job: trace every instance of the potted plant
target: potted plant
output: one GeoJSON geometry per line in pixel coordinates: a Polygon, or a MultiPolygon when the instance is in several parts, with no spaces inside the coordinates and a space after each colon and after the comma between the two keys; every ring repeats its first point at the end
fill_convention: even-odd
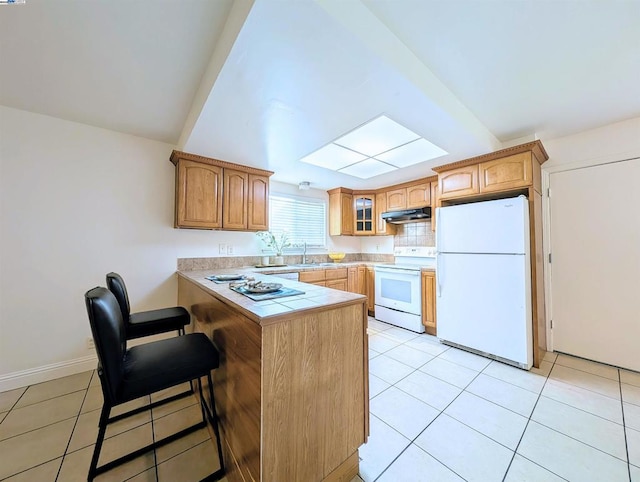
{"type": "Polygon", "coordinates": [[[288,238],[288,234],[285,230],[278,236],[269,231],[261,231],[256,233],[256,234],[266,246],[274,251],[276,255],[272,259],[271,264],[284,264],[283,251],[284,248],[291,246],[288,238]]]}

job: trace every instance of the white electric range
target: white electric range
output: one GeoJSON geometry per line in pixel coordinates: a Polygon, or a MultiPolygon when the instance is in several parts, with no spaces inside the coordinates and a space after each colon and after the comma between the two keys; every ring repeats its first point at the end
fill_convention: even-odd
{"type": "Polygon", "coordinates": [[[422,268],[435,268],[436,262],[436,247],[396,247],[394,251],[395,263],[375,265],[375,318],[382,321],[416,332],[421,333],[425,331],[422,322],[422,300],[421,277],[420,272],[422,268]]]}

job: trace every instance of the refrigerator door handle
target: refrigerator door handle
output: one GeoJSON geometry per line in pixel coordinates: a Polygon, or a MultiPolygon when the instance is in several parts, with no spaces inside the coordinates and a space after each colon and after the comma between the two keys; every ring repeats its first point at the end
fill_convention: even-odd
{"type": "MultiPolygon", "coordinates": [[[[442,249],[441,240],[441,229],[436,229],[436,249],[442,249]]],[[[436,213],[435,211],[436,219],[436,226],[439,228],[441,226],[440,222],[440,212],[441,210],[436,208],[436,213]]]]}
{"type": "Polygon", "coordinates": [[[442,275],[441,271],[443,270],[442,257],[441,253],[437,253],[436,256],[436,273],[435,271],[436,279],[436,297],[439,298],[441,297],[441,287],[440,282],[441,284],[442,275]]]}

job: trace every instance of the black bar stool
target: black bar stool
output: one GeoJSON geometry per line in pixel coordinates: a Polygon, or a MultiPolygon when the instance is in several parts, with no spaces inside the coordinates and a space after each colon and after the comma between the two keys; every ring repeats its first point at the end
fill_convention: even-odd
{"type": "Polygon", "coordinates": [[[190,323],[190,316],[188,311],[182,307],[173,307],[140,312],[134,313],[130,313],[130,305],[126,286],[122,277],[115,272],[111,272],[106,275],[106,280],[107,286],[116,298],[121,311],[125,326],[126,339],[133,339],[176,330],[181,335],[185,333],[184,327],[190,323]]]}
{"type": "Polygon", "coordinates": [[[121,311],[115,296],[107,288],[98,287],[88,291],[85,295],[86,306],[98,357],[98,372],[101,383],[104,401],[99,423],[99,431],[88,475],[89,482],[99,474],[128,461],[150,450],[164,445],[205,426],[208,417],[216,435],[220,469],[209,476],[205,480],[218,480],[224,476],[224,467],[221,442],[216,411],[211,373],[219,364],[219,354],[211,341],[203,333],[193,333],[127,348],[124,324],[121,311]],[[118,416],[110,418],[111,408],[129,401],[185,382],[198,380],[198,384],[203,421],[99,467],[97,465],[106,430],[108,424],[167,402],[163,400],[118,416]],[[210,402],[208,407],[202,392],[201,377],[207,377],[210,402]]]}

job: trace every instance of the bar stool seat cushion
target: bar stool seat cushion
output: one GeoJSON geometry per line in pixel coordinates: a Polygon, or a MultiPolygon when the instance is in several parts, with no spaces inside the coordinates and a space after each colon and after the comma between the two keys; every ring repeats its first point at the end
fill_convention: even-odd
{"type": "Polygon", "coordinates": [[[127,401],[174,386],[192,378],[196,375],[206,376],[210,370],[217,368],[219,364],[218,352],[204,333],[195,333],[187,335],[135,346],[128,349],[124,361],[124,372],[119,397],[119,402],[127,401]]]}

